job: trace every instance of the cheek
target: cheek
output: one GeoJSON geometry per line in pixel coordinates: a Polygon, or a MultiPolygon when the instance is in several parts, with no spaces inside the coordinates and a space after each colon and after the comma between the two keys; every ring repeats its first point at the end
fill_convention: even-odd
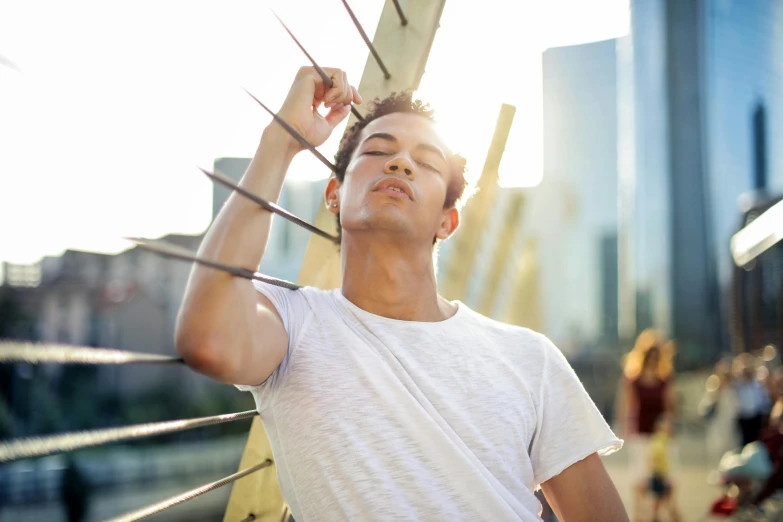
{"type": "Polygon", "coordinates": [[[366,182],[353,174],[347,174],[341,188],[341,214],[351,216],[361,211],[365,200],[366,182]]]}
{"type": "Polygon", "coordinates": [[[432,176],[422,180],[420,186],[420,197],[425,200],[426,200],[428,208],[432,207],[434,210],[441,211],[443,208],[445,202],[447,191],[447,185],[444,179],[436,174],[433,174],[432,176]]]}
{"type": "Polygon", "coordinates": [[[372,181],[369,179],[369,173],[373,171],[372,158],[364,157],[359,157],[352,161],[346,172],[342,186],[342,195],[345,202],[353,205],[360,204],[364,193],[367,189],[367,185],[372,181]]]}

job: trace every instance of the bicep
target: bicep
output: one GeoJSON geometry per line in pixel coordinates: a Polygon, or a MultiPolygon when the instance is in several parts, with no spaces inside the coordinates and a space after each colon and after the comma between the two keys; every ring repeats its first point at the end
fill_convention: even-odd
{"type": "Polygon", "coordinates": [[[260,292],[256,292],[257,296],[255,308],[248,318],[250,334],[250,341],[244,350],[240,351],[242,355],[234,366],[233,375],[225,381],[235,384],[258,385],[267,380],[282,362],[287,352],[289,340],[284,324],[279,312],[269,298],[260,292]]]}
{"type": "MultiPolygon", "coordinates": [[[[270,300],[261,293],[251,288],[252,295],[246,294],[250,299],[247,305],[232,308],[223,312],[222,333],[207,343],[209,347],[203,353],[208,354],[196,363],[194,369],[218,381],[229,384],[254,386],[262,383],[268,379],[282,362],[287,352],[288,344],[288,335],[280,314],[270,300]]],[[[193,367],[193,362],[187,362],[193,367]]]]}
{"type": "Polygon", "coordinates": [[[598,454],[594,453],[573,464],[557,475],[541,484],[541,488],[559,520],[563,522],[580,521],[588,522],[595,521],[628,521],[628,517],[619,495],[598,454]]]}

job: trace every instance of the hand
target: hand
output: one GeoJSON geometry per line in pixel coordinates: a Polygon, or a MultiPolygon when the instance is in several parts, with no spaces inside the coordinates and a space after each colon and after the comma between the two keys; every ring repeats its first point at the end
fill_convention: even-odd
{"type": "MultiPolygon", "coordinates": [[[[334,128],[349,115],[351,103],[361,104],[362,100],[356,88],[349,85],[346,73],[340,69],[324,68],[325,73],[332,78],[333,87],[329,90],[313,67],[307,66],[300,69],[278,114],[314,146],[319,146],[327,140],[334,128]],[[331,110],[323,117],[318,111],[321,104],[331,110]]],[[[291,146],[298,151],[302,150],[302,146],[291,137],[291,146]]],[[[272,126],[280,126],[273,122],[272,126]]]]}

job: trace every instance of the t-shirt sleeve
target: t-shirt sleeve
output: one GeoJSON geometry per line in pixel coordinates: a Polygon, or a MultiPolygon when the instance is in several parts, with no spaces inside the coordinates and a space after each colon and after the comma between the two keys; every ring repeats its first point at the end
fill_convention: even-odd
{"type": "Polygon", "coordinates": [[[268,298],[274,306],[281,318],[289,340],[286,354],[282,362],[267,380],[257,385],[234,385],[240,390],[253,393],[259,411],[266,407],[273,398],[285,377],[289,369],[291,357],[304,324],[311,311],[303,290],[292,290],[269,284],[262,281],[254,280],[253,284],[256,290],[268,298]]]}
{"type": "Polygon", "coordinates": [[[541,336],[543,362],[537,411],[536,429],[531,445],[530,455],[533,466],[535,484],[539,485],[562,472],[570,466],[596,452],[600,455],[607,455],[621,449],[623,441],[616,437],[588,394],[574,371],[560,350],[545,337],[541,336]]]}

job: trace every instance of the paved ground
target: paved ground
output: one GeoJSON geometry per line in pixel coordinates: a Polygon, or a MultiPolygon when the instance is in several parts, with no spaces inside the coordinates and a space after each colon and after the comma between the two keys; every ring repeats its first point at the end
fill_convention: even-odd
{"type": "MultiPolygon", "coordinates": [[[[676,495],[683,522],[700,522],[706,519],[707,508],[720,493],[718,488],[707,483],[709,469],[701,440],[697,436],[680,440],[680,452],[679,487],[676,495]]],[[[156,484],[154,488],[119,489],[94,499],[88,521],[104,520],[172,496],[220,477],[198,477],[189,483],[156,484]]],[[[221,521],[231,488],[227,486],[175,507],[163,514],[148,519],[156,522],[221,521]]],[[[59,504],[51,503],[37,506],[0,510],[0,522],[28,522],[44,520],[51,522],[65,521],[59,504]]],[[[621,451],[617,454],[606,458],[605,463],[629,511],[632,494],[625,454],[621,451]]],[[[637,522],[650,522],[649,517],[637,522]]]]}
{"type": "MultiPolygon", "coordinates": [[[[679,486],[675,495],[676,500],[683,522],[694,522],[713,519],[705,518],[708,508],[721,492],[718,487],[709,485],[707,481],[709,471],[705,468],[701,467],[683,466],[679,471],[678,480],[679,486]]],[[[607,468],[615,483],[627,509],[630,515],[632,507],[632,494],[631,485],[627,479],[628,469],[625,463],[610,458],[607,461],[607,468]]],[[[651,504],[648,502],[645,507],[645,512],[648,516],[638,522],[650,522],[651,504]]],[[[662,518],[662,520],[669,520],[669,517],[662,518]]]]}
{"type": "MultiPolygon", "coordinates": [[[[158,487],[153,490],[119,490],[96,499],[92,506],[89,520],[93,521],[104,520],[179,493],[190,487],[198,486],[203,481],[197,481],[190,485],[180,484],[158,487]]],[[[681,484],[678,500],[683,522],[695,522],[703,520],[707,507],[718,495],[718,489],[707,484],[707,470],[702,468],[684,467],[681,471],[681,484]]],[[[164,515],[158,515],[148,520],[160,522],[201,521],[211,521],[222,520],[222,514],[228,499],[230,488],[226,487],[173,508],[164,515]]],[[[60,505],[50,504],[20,509],[0,510],[0,522],[28,522],[44,520],[48,522],[64,521],[60,505]]],[[[627,468],[622,460],[609,457],[607,461],[607,467],[618,488],[627,508],[630,509],[631,492],[627,479],[627,468]]]]}
{"type": "MultiPolygon", "coordinates": [[[[721,489],[708,482],[709,475],[717,465],[717,458],[712,458],[707,455],[703,437],[697,434],[679,436],[676,440],[676,453],[678,462],[677,471],[677,483],[675,497],[683,522],[699,522],[705,520],[720,520],[707,517],[708,507],[721,495],[721,489]]],[[[629,480],[629,471],[626,460],[628,453],[621,451],[604,459],[605,464],[617,487],[629,513],[632,514],[632,486],[629,480]]],[[[652,519],[648,516],[637,522],[648,522],[652,519]]],[[[646,511],[648,515],[651,511],[651,502],[649,502],[646,511]]]]}
{"type": "MultiPolygon", "coordinates": [[[[86,522],[104,521],[176,495],[222,477],[201,477],[185,483],[180,482],[171,484],[155,484],[155,488],[145,488],[119,489],[93,498],[86,522]]],[[[145,519],[153,522],[202,522],[222,521],[223,515],[230,491],[230,486],[219,489],[174,507],[161,514],[145,519]]],[[[16,506],[0,509],[0,522],[65,522],[64,511],[59,503],[46,503],[32,506],[16,506]]]]}

